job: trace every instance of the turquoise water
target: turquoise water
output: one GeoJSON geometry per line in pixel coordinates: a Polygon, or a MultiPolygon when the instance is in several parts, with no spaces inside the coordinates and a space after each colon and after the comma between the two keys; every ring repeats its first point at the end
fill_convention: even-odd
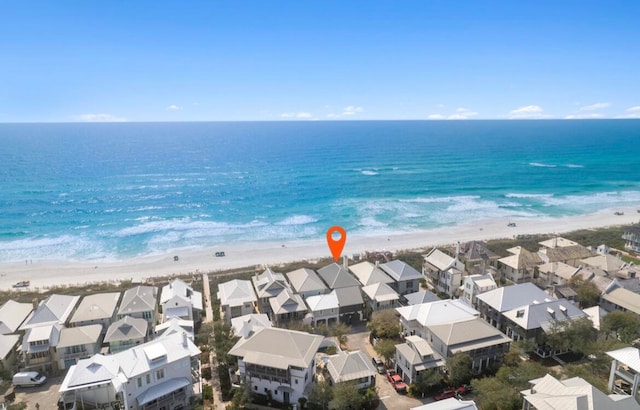
{"type": "Polygon", "coordinates": [[[0,261],[51,258],[75,259],[116,259],[192,246],[210,246],[233,242],[322,238],[327,227],[338,224],[359,235],[407,232],[500,217],[517,218],[577,215],[605,208],[640,205],[640,121],[600,120],[596,121],[448,121],[207,123],[31,124],[0,124],[0,261]]]}

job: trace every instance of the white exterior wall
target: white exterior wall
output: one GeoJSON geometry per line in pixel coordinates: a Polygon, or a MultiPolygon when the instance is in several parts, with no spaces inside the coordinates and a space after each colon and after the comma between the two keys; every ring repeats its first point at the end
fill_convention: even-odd
{"type": "Polygon", "coordinates": [[[182,319],[189,320],[193,320],[193,309],[192,304],[188,301],[178,296],[174,296],[174,297],[165,302],[162,306],[162,322],[166,321],[166,312],[167,308],[186,307],[188,313],[188,317],[181,317],[182,319]]]}
{"type": "Polygon", "coordinates": [[[289,384],[282,384],[278,382],[254,377],[250,379],[245,378],[245,365],[242,359],[238,359],[238,369],[241,376],[251,383],[250,388],[252,392],[265,395],[267,391],[271,391],[272,399],[279,402],[283,402],[283,392],[276,389],[281,386],[289,387],[293,390],[290,394],[289,403],[297,403],[299,398],[304,396],[304,391],[307,385],[311,383],[313,379],[313,373],[315,366],[315,361],[314,359],[308,368],[301,370],[294,368],[290,368],[290,377],[289,384]]]}
{"type": "Polygon", "coordinates": [[[226,322],[230,324],[232,318],[238,317],[254,313],[254,305],[250,302],[246,302],[241,306],[239,306],[239,314],[232,314],[232,308],[228,305],[222,305],[221,308],[222,315],[226,322]]]}

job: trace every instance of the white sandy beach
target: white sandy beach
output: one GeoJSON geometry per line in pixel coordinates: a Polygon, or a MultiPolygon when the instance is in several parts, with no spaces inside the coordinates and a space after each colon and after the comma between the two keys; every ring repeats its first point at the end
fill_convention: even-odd
{"type": "MultiPolygon", "coordinates": [[[[174,250],[163,255],[134,258],[120,261],[96,261],[78,262],[47,260],[34,260],[30,263],[0,263],[0,289],[10,289],[15,282],[26,280],[31,281],[31,288],[41,289],[55,285],[72,284],[87,284],[100,281],[130,279],[137,281],[150,277],[213,271],[259,265],[276,265],[282,263],[327,257],[331,255],[323,236],[315,241],[271,242],[231,244],[219,249],[208,248],[174,250]],[[225,251],[226,257],[214,257],[215,251],[225,251]],[[174,255],[179,255],[179,261],[174,261],[174,255]]],[[[562,233],[576,230],[637,223],[640,219],[637,208],[608,209],[594,214],[559,218],[514,219],[517,227],[507,227],[509,220],[499,219],[469,224],[394,235],[360,237],[347,235],[347,241],[343,253],[349,256],[366,251],[417,249],[427,249],[433,246],[476,240],[510,238],[516,235],[562,233]],[[614,211],[623,211],[624,215],[615,215],[614,211]]]]}

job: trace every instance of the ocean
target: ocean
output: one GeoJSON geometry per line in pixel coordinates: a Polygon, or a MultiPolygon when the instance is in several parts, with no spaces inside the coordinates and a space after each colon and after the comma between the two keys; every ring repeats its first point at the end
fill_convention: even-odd
{"type": "Polygon", "coordinates": [[[364,235],[409,232],[498,218],[513,219],[578,215],[603,209],[640,206],[640,121],[628,120],[546,121],[363,121],[319,122],[27,124],[0,124],[0,262],[46,259],[87,260],[114,260],[190,247],[213,247],[229,243],[323,238],[328,227],[341,224],[349,234],[364,235]]]}

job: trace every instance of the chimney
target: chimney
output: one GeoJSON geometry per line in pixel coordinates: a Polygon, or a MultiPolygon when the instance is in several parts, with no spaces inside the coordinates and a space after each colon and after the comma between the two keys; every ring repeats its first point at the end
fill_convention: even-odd
{"type": "Polygon", "coordinates": [[[457,262],[459,257],[460,251],[460,241],[458,241],[456,245],[456,252],[455,259],[457,262]]]}
{"type": "Polygon", "coordinates": [[[39,305],[39,301],[37,297],[35,298],[33,298],[32,301],[33,309],[35,310],[37,309],[39,305]]]}
{"type": "Polygon", "coordinates": [[[183,331],[182,334],[182,343],[184,347],[188,347],[188,338],[186,332],[183,331]]]}
{"type": "Polygon", "coordinates": [[[375,267],[379,267],[379,262],[377,259],[375,262],[375,267]]]}
{"type": "Polygon", "coordinates": [[[554,239],[552,243],[554,245],[551,247],[556,248],[557,246],[557,242],[558,238],[556,237],[554,237],[554,239]]]}
{"type": "Polygon", "coordinates": [[[348,269],[348,257],[347,255],[343,255],[343,267],[346,269],[348,269]]]}

